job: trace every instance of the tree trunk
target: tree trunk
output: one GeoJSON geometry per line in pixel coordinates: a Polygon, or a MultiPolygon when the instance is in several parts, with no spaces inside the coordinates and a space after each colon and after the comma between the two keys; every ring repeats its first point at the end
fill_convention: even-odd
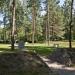
{"type": "Polygon", "coordinates": [[[5,15],[4,20],[4,43],[6,43],[6,12],[5,14],[4,17],[5,15]]]}
{"type": "Polygon", "coordinates": [[[50,11],[49,8],[49,0],[48,1],[47,10],[48,22],[48,47],[50,43],[50,26],[49,26],[50,24],[49,21],[50,23],[49,19],[50,21],[49,17],[50,13],[48,12],[50,11]]]}
{"type": "Polygon", "coordinates": [[[45,32],[46,36],[46,44],[48,40],[48,24],[46,20],[46,27],[45,25],[46,29],[45,31],[47,32],[45,32]]]}
{"type": "Polygon", "coordinates": [[[13,13],[12,17],[13,15],[12,21],[13,21],[12,25],[12,29],[11,42],[11,50],[14,50],[15,36],[15,28],[16,30],[15,21],[15,0],[13,0],[13,6],[12,15],[13,13]]]}
{"type": "Polygon", "coordinates": [[[34,44],[35,38],[35,30],[36,18],[36,14],[35,9],[36,11],[35,6],[35,1],[33,0],[32,11],[32,44],[34,44]]]}
{"type": "MultiPolygon", "coordinates": [[[[69,47],[71,51],[72,49],[72,16],[73,4],[74,0],[72,0],[71,5],[71,12],[69,25],[69,47]]],[[[71,66],[72,64],[72,56],[70,52],[69,54],[70,58],[69,56],[68,66],[71,66]]]]}
{"type": "Polygon", "coordinates": [[[72,46],[72,16],[73,4],[74,0],[72,0],[71,5],[71,13],[70,18],[69,29],[69,47],[71,50],[72,46]]]}

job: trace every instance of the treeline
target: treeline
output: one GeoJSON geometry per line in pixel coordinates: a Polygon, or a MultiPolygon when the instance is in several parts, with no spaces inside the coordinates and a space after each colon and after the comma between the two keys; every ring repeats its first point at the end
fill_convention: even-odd
{"type": "MultiPolygon", "coordinates": [[[[14,40],[19,40],[21,38],[26,41],[34,43],[35,42],[43,42],[48,41],[52,40],[50,41],[63,40],[69,40],[69,32],[70,34],[69,29],[70,31],[69,27],[70,27],[69,23],[71,19],[71,0],[65,0],[63,5],[61,6],[59,5],[60,1],[61,0],[14,0],[15,2],[15,17],[14,32],[13,36],[14,34],[14,40]]],[[[11,39],[12,34],[13,20],[12,21],[13,15],[13,0],[0,0],[0,12],[3,16],[3,21],[0,21],[0,25],[2,25],[2,27],[0,29],[0,40],[2,40],[6,42],[6,41],[10,41],[11,39]]],[[[72,36],[72,40],[75,40],[75,24],[74,26],[75,22],[75,11],[73,10],[72,16],[73,14],[72,21],[72,26],[71,24],[72,32],[71,30],[72,36]]]]}

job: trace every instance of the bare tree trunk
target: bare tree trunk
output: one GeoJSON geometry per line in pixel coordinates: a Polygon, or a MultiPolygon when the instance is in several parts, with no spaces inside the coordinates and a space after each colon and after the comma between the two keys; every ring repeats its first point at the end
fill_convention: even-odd
{"type": "MultiPolygon", "coordinates": [[[[69,13],[71,13],[70,17],[69,28],[69,47],[71,51],[72,47],[72,16],[73,4],[74,0],[72,0],[71,5],[71,12],[69,13]]],[[[72,64],[72,56],[69,52],[68,56],[69,55],[68,61],[69,59],[68,63],[68,66],[71,66],[72,64]]]]}
{"type": "Polygon", "coordinates": [[[3,29],[4,33],[4,35],[3,38],[5,44],[6,42],[6,13],[7,15],[6,11],[7,13],[6,4],[4,7],[5,12],[4,10],[4,19],[3,17],[4,25],[4,31],[3,29]]]}
{"type": "Polygon", "coordinates": [[[69,29],[69,47],[71,50],[72,46],[72,16],[73,4],[74,0],[72,0],[71,5],[71,13],[70,18],[69,29]]]}
{"type": "Polygon", "coordinates": [[[54,41],[54,27],[52,23],[52,41],[54,41]]]}
{"type": "Polygon", "coordinates": [[[46,29],[46,34],[45,32],[46,36],[46,44],[48,40],[48,23],[46,21],[46,27],[45,25],[46,29]]]}
{"type": "Polygon", "coordinates": [[[32,44],[34,44],[35,38],[35,30],[36,18],[36,14],[35,9],[36,11],[35,6],[35,1],[33,0],[32,11],[32,44]]]}
{"type": "Polygon", "coordinates": [[[49,17],[50,13],[48,12],[50,11],[49,8],[49,0],[48,1],[47,5],[48,3],[47,8],[47,10],[48,22],[48,47],[50,43],[50,26],[49,25],[50,25],[49,21],[50,23],[49,19],[50,21],[49,17]]]}
{"type": "Polygon", "coordinates": [[[15,21],[15,0],[13,0],[13,6],[12,15],[13,13],[12,17],[13,15],[12,21],[13,21],[12,25],[12,29],[11,42],[11,50],[14,50],[15,36],[15,28],[16,30],[15,21]]]}
{"type": "Polygon", "coordinates": [[[5,14],[4,17],[5,15],[4,20],[4,43],[6,43],[6,12],[5,14]]]}

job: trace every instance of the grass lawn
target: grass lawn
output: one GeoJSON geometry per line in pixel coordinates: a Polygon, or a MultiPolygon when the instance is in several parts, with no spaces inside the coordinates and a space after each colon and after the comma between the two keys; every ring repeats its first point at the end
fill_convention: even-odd
{"type": "MultiPolygon", "coordinates": [[[[67,41],[50,41],[50,43],[49,47],[53,47],[54,44],[59,44],[59,47],[62,48],[68,48],[69,46],[69,42],[67,41]]],[[[48,47],[48,44],[46,43],[36,43],[33,45],[31,43],[27,43],[29,44],[26,44],[26,46],[40,46],[48,47]]],[[[72,47],[75,47],[75,42],[72,42],[72,47]]]]}
{"type": "MultiPolygon", "coordinates": [[[[39,54],[42,55],[46,55],[50,54],[53,50],[53,48],[46,46],[42,46],[44,45],[37,44],[37,47],[36,44],[33,46],[29,44],[28,43],[25,47],[25,49],[26,49],[30,51],[34,51],[39,54]]],[[[0,44],[0,52],[3,53],[7,52],[8,50],[10,53],[11,49],[10,44],[0,44]]],[[[15,53],[17,50],[19,49],[15,49],[15,53]]]]}
{"type": "Polygon", "coordinates": [[[10,45],[8,44],[0,44],[0,51],[10,51],[10,45]]]}
{"type": "MultiPolygon", "coordinates": [[[[30,51],[34,51],[38,53],[39,54],[43,55],[47,55],[51,53],[52,52],[54,48],[52,48],[53,46],[53,44],[59,44],[59,48],[66,48],[70,45],[69,44],[66,40],[65,42],[61,41],[53,41],[55,42],[50,41],[50,45],[49,47],[47,43],[35,43],[34,45],[30,43],[27,43],[25,46],[26,49],[30,51]]],[[[10,51],[11,51],[11,45],[9,44],[0,44],[0,52],[3,51],[3,52],[10,51]]],[[[75,47],[75,42],[72,42],[72,47],[75,47]]]]}
{"type": "Polygon", "coordinates": [[[30,46],[26,46],[26,48],[30,51],[34,51],[39,54],[41,55],[45,55],[45,56],[49,54],[53,51],[54,48],[41,46],[32,46],[34,47],[30,46]]]}

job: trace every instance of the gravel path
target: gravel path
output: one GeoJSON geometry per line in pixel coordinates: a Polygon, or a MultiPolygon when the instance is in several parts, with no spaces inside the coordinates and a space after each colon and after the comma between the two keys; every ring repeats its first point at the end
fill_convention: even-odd
{"type": "Polygon", "coordinates": [[[56,62],[49,61],[51,60],[44,57],[40,57],[47,65],[50,69],[53,69],[51,70],[59,74],[60,75],[75,75],[75,68],[71,67],[67,67],[64,65],[59,64],[56,62]]]}

